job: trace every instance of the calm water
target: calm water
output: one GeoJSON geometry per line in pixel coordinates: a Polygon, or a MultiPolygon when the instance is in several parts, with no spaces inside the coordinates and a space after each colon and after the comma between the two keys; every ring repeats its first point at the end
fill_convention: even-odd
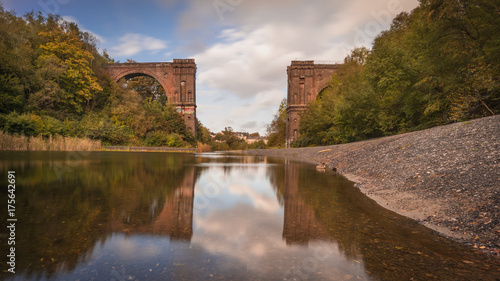
{"type": "Polygon", "coordinates": [[[0,152],[1,190],[1,219],[4,225],[1,232],[2,268],[0,279],[7,280],[433,280],[497,280],[500,275],[499,265],[456,244],[433,234],[430,230],[380,207],[359,192],[349,181],[332,173],[317,172],[314,166],[285,160],[260,157],[214,154],[126,153],[104,152],[89,153],[19,152],[0,152]],[[7,273],[7,259],[7,173],[10,169],[16,172],[16,274],[7,273]]]}

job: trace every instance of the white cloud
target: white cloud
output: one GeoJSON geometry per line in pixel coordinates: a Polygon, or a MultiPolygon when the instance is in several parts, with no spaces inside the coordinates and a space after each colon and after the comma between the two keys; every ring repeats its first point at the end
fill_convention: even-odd
{"type": "Polygon", "coordinates": [[[228,187],[230,193],[232,194],[251,199],[254,208],[262,211],[268,213],[276,213],[281,209],[280,205],[276,201],[276,197],[269,194],[262,193],[255,189],[253,186],[241,184],[233,184],[228,187]]]}
{"type": "Polygon", "coordinates": [[[88,32],[88,33],[93,35],[99,42],[100,44],[104,44],[106,43],[106,39],[102,36],[101,36],[94,32],[85,28],[82,24],[80,24],[76,18],[71,16],[62,16],[61,18],[66,21],[75,23],[82,32],[88,32]]]}
{"type": "Polygon", "coordinates": [[[198,90],[199,99],[198,104],[198,114],[200,119],[204,125],[209,125],[211,129],[217,132],[230,125],[236,131],[259,132],[262,136],[266,133],[265,129],[268,124],[277,110],[280,102],[285,96],[285,90],[263,91],[249,98],[243,99],[235,95],[225,94],[217,95],[213,93],[211,97],[204,97],[205,90],[198,90]],[[248,126],[251,122],[253,126],[248,126]]]}
{"type": "Polygon", "coordinates": [[[168,45],[166,41],[162,40],[152,37],[140,34],[134,33],[128,33],[118,39],[118,45],[112,46],[109,50],[111,56],[118,57],[132,56],[144,52],[148,52],[153,54],[166,49],[168,45]]]}

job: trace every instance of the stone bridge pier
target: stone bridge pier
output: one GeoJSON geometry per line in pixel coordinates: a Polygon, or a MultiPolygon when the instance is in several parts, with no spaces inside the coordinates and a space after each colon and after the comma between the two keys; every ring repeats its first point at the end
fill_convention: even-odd
{"type": "Polygon", "coordinates": [[[196,137],[196,73],[197,67],[194,59],[174,59],[173,62],[141,63],[120,63],[110,64],[106,66],[108,72],[116,83],[122,78],[129,79],[139,76],[148,76],[153,78],[159,82],[165,91],[168,102],[176,107],[179,113],[183,115],[185,123],[189,131],[196,137]]]}

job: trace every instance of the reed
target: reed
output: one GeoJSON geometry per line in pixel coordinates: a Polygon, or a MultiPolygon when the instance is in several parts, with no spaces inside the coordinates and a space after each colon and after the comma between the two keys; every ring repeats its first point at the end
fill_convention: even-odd
{"type": "Polygon", "coordinates": [[[45,138],[41,136],[33,137],[27,137],[23,135],[10,135],[0,131],[0,150],[21,151],[89,151],[102,150],[102,145],[100,141],[97,141],[86,138],[79,138],[65,137],[58,135],[45,138]]]}

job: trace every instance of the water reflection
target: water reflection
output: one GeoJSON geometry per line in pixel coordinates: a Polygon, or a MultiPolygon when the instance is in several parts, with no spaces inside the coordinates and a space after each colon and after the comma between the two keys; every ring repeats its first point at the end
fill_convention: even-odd
{"type": "MultiPolygon", "coordinates": [[[[192,216],[193,194],[196,172],[194,168],[185,167],[194,164],[194,158],[186,155],[178,155],[174,157],[144,153],[134,153],[125,157],[119,153],[93,153],[77,160],[66,153],[45,153],[31,152],[11,153],[3,152],[0,163],[1,171],[15,170],[18,177],[16,191],[19,223],[16,232],[16,251],[19,258],[15,272],[24,272],[22,279],[36,279],[44,277],[55,277],[64,272],[71,272],[80,264],[92,256],[94,249],[107,242],[111,234],[119,232],[129,235],[140,233],[152,235],[168,235],[172,239],[190,240],[192,236],[192,216]]],[[[2,216],[7,213],[2,203],[2,216]]],[[[6,193],[2,193],[2,201],[6,197],[6,193]]]]}
{"type": "MultiPolygon", "coordinates": [[[[345,179],[330,173],[318,173],[313,166],[284,160],[261,157],[213,154],[198,155],[151,153],[92,153],[76,160],[63,153],[0,153],[0,167],[1,171],[16,170],[19,226],[16,239],[18,261],[15,276],[2,272],[0,279],[19,280],[165,280],[316,280],[320,279],[343,280],[400,280],[437,278],[441,280],[495,280],[499,273],[498,264],[433,234],[430,230],[381,208],[364,196],[345,179]],[[59,173],[61,167],[71,167],[59,173]]],[[[1,190],[2,201],[6,200],[6,190],[1,190]]],[[[6,214],[6,206],[2,204],[1,216],[6,214]]]]}
{"type": "Polygon", "coordinates": [[[136,222],[132,222],[131,218],[131,214],[122,215],[109,222],[109,232],[122,232],[128,234],[150,234],[170,237],[170,239],[190,242],[193,234],[192,224],[193,222],[193,206],[194,196],[195,174],[195,169],[192,167],[186,169],[182,183],[177,187],[171,195],[166,197],[161,210],[156,214],[158,208],[156,200],[151,205],[151,216],[155,219],[136,222]]]}
{"type": "Polygon", "coordinates": [[[299,165],[295,165],[287,160],[285,164],[285,178],[284,201],[284,218],[283,237],[289,245],[298,244],[303,244],[307,245],[310,240],[329,240],[329,237],[324,228],[321,222],[318,221],[312,208],[304,202],[299,192],[299,165]]]}

